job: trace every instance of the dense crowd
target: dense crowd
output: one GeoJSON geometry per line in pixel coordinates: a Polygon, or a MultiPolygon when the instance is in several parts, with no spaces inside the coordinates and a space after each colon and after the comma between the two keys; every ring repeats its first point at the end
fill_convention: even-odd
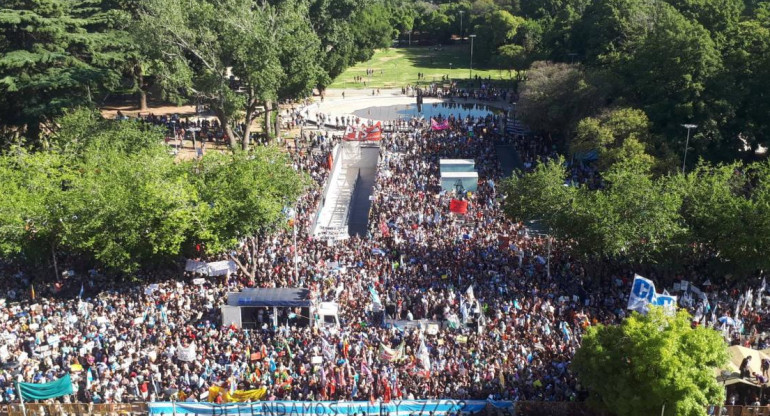
{"type": "MultiPolygon", "coordinates": [[[[385,134],[370,214],[368,235],[331,242],[311,236],[309,229],[322,199],[322,186],[329,175],[328,154],[340,139],[313,132],[307,149],[298,148],[292,152],[295,168],[309,173],[316,183],[296,205],[296,246],[292,228],[246,240],[234,252],[201,254],[201,260],[237,259],[243,267],[229,276],[204,278],[189,272],[174,280],[142,275],[143,285],[119,283],[92,271],[48,287],[31,281],[22,272],[0,282],[7,296],[0,308],[0,347],[2,402],[19,401],[14,381],[46,382],[72,372],[76,395],[62,399],[96,403],[163,400],[222,401],[224,396],[208,397],[211,385],[230,390],[265,389],[265,400],[381,400],[438,398],[570,401],[581,399],[581,391],[568,367],[586,326],[614,322],[624,317],[633,270],[593,276],[561,244],[553,243],[549,253],[545,237],[532,234],[503,216],[500,189],[502,170],[497,157],[497,144],[512,144],[523,158],[532,162],[550,156],[553,150],[525,137],[505,137],[503,115],[481,119],[449,116],[450,129],[433,132],[425,122],[412,122],[410,132],[385,134]],[[271,310],[260,316],[260,327],[251,331],[222,325],[220,311],[228,293],[247,287],[307,287],[316,300],[336,300],[341,306],[339,329],[300,326],[301,317],[289,311],[278,317],[279,327],[272,327],[271,310]],[[460,194],[440,188],[439,158],[474,159],[479,175],[477,192],[460,194]],[[451,199],[467,200],[469,210],[463,215],[448,212],[451,199]],[[194,359],[183,360],[178,352],[195,344],[194,359]],[[436,324],[430,330],[406,323],[424,319],[436,324]]],[[[715,322],[720,309],[732,308],[736,292],[720,291],[712,302],[690,298],[688,307],[705,322],[715,322]]],[[[746,300],[736,315],[744,315],[745,329],[732,333],[757,334],[750,342],[765,342],[759,334],[770,311],[746,300]]],[[[576,167],[573,181],[590,181],[590,170],[576,167]]]]}

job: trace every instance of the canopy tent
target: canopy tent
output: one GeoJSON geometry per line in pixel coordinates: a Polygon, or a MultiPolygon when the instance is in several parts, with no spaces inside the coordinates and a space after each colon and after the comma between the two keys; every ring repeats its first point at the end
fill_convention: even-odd
{"type": "Polygon", "coordinates": [[[263,307],[311,307],[310,292],[308,289],[294,288],[258,288],[256,289],[246,289],[241,292],[228,293],[228,298],[227,305],[232,306],[263,307]]]}
{"type": "Polygon", "coordinates": [[[729,358],[728,362],[723,369],[715,369],[715,373],[717,377],[718,381],[722,382],[725,386],[736,384],[745,384],[757,387],[760,387],[755,378],[744,379],[740,377],[740,365],[744,358],[748,356],[752,356],[752,360],[749,364],[749,370],[751,374],[757,373],[762,374],[761,361],[764,359],[770,359],[769,349],[761,351],[741,346],[735,345],[728,348],[728,352],[729,358]]]}

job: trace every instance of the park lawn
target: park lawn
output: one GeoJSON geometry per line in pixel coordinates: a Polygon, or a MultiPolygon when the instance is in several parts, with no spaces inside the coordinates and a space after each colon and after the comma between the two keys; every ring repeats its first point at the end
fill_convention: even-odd
{"type": "MultiPolygon", "coordinates": [[[[442,75],[447,75],[454,80],[463,80],[469,78],[470,44],[445,46],[439,50],[433,47],[415,47],[393,48],[377,50],[371,59],[351,67],[333,81],[329,88],[342,89],[377,88],[397,88],[418,83],[417,74],[424,73],[426,78],[419,83],[440,82],[442,75]],[[367,84],[352,82],[355,76],[362,76],[367,84]],[[365,71],[369,68],[375,70],[371,77],[367,76],[365,71]]],[[[483,68],[478,69],[474,67],[473,72],[474,77],[478,75],[484,78],[491,77],[496,80],[510,80],[511,75],[515,76],[515,72],[510,72],[506,70],[483,68]]]]}

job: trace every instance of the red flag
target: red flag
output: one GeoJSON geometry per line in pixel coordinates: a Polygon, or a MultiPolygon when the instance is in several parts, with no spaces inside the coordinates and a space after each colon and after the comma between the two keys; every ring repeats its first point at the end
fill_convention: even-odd
{"type": "Polygon", "coordinates": [[[385,221],[383,220],[381,220],[380,225],[380,230],[384,237],[389,237],[390,233],[389,234],[389,229],[385,221]]]}
{"type": "Polygon", "coordinates": [[[358,140],[358,132],[354,130],[355,129],[351,126],[347,126],[345,131],[344,138],[344,140],[351,141],[358,140]]]}
{"type": "Polygon", "coordinates": [[[468,207],[468,203],[469,202],[460,200],[454,199],[453,198],[450,202],[449,210],[454,213],[461,214],[466,214],[467,212],[468,207]]]}
{"type": "Polygon", "coordinates": [[[330,170],[333,166],[333,157],[331,153],[330,154],[329,152],[327,161],[328,165],[328,167],[330,170]]]}
{"type": "Polygon", "coordinates": [[[367,141],[377,141],[381,140],[382,129],[381,128],[381,122],[378,121],[376,124],[366,129],[366,137],[365,137],[367,141]]]}

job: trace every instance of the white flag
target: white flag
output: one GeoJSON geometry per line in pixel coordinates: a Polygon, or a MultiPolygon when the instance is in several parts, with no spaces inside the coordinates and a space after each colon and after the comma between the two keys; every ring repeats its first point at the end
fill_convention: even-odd
{"type": "Polygon", "coordinates": [[[421,340],[420,346],[417,353],[417,357],[421,364],[424,369],[429,370],[430,368],[430,359],[428,350],[423,338],[421,340]]]}
{"type": "Polygon", "coordinates": [[[656,296],[654,283],[650,280],[635,274],[635,276],[628,302],[627,309],[636,311],[640,313],[646,313],[648,310],[648,304],[653,303],[656,296]]]}
{"type": "Polygon", "coordinates": [[[475,298],[474,291],[472,283],[468,288],[465,293],[468,298],[471,303],[475,298]]]}

